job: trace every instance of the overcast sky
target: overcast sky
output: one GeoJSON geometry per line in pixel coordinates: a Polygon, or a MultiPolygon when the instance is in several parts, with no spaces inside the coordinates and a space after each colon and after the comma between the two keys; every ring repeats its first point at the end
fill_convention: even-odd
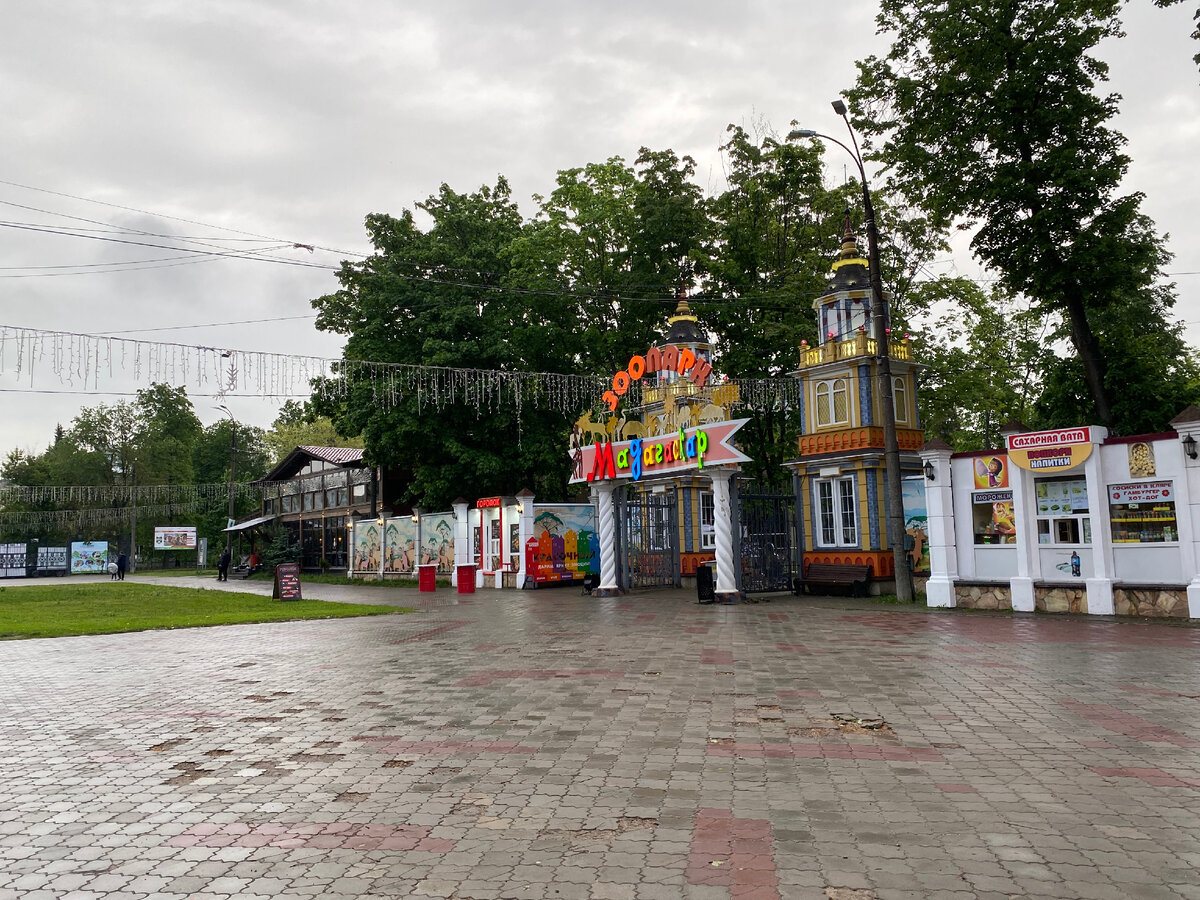
{"type": "MultiPolygon", "coordinates": [[[[373,211],[396,213],[436,191],[441,182],[466,192],[505,174],[526,214],[534,212],[530,195],[551,190],[556,171],[620,155],[631,161],[643,145],[694,156],[700,185],[710,193],[722,187],[719,148],[728,123],[839,128],[828,103],[854,81],[854,60],[885,49],[874,33],[875,2],[550,3],[444,2],[439,4],[275,2],[28,2],[13,4],[0,31],[0,221],[60,230],[102,227],[70,216],[176,236],[246,238],[225,246],[265,248],[281,259],[336,265],[339,255],[290,248],[292,242],[364,253],[363,215],[373,211]]],[[[252,350],[338,356],[342,340],[313,329],[310,299],[338,288],[331,271],[240,260],[163,260],[173,252],[0,226],[0,324],[252,350]],[[210,324],[270,318],[282,321],[218,326],[210,324]]],[[[1103,50],[1124,103],[1116,125],[1129,139],[1129,187],[1146,193],[1145,210],[1170,237],[1181,314],[1193,343],[1200,343],[1200,192],[1194,170],[1200,127],[1200,90],[1189,5],[1158,11],[1149,0],[1134,0],[1125,13],[1127,37],[1103,50]]],[[[0,373],[0,455],[16,447],[42,451],[58,422],[67,425],[83,404],[121,399],[113,394],[27,393],[29,372],[19,383],[10,369],[0,373]]],[[[228,404],[241,421],[268,426],[280,402],[238,398],[228,404]]],[[[963,247],[940,270],[983,275],[963,247]]],[[[69,390],[46,368],[34,372],[34,389],[69,390]]],[[[211,399],[195,397],[197,412],[206,423],[220,416],[211,399]]]]}

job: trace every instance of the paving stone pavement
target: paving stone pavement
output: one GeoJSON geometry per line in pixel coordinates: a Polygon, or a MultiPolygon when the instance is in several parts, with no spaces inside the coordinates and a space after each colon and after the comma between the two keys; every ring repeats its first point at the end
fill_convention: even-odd
{"type": "MultiPolygon", "coordinates": [[[[422,897],[488,900],[495,898],[898,900],[902,898],[1200,898],[1200,629],[1192,625],[906,609],[849,601],[778,597],[769,603],[701,607],[683,590],[593,601],[574,590],[421,594],[410,590],[311,585],[305,593],[328,599],[421,605],[415,614],[0,643],[0,900],[8,898],[422,897]]],[[[269,590],[269,584],[234,581],[231,590],[269,590]]]]}

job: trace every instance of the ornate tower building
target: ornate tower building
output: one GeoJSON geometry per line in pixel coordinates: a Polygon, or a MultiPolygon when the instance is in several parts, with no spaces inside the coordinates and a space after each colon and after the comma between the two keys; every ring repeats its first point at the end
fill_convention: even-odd
{"type": "MultiPolygon", "coordinates": [[[[886,314],[886,306],[873,300],[867,261],[860,252],[847,215],[841,250],[834,264],[826,292],[814,301],[820,333],[817,345],[801,344],[798,377],[801,383],[802,429],[798,442],[798,458],[785,464],[795,475],[797,510],[803,526],[803,569],[814,563],[870,566],[875,581],[894,579],[894,562],[887,527],[884,449],[880,402],[878,345],[873,336],[873,316],[886,314]]],[[[920,497],[921,461],[916,454],[924,442],[916,405],[916,370],[908,337],[891,336],[889,345],[892,391],[903,479],[910,480],[920,497]]]]}

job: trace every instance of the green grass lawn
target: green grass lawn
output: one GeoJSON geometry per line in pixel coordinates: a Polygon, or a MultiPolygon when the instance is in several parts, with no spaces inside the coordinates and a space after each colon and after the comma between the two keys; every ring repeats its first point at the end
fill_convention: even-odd
{"type": "Polygon", "coordinates": [[[0,639],[5,639],[115,633],[153,629],[377,615],[412,611],[393,607],[364,606],[311,600],[280,601],[258,595],[124,582],[0,588],[0,639]]]}

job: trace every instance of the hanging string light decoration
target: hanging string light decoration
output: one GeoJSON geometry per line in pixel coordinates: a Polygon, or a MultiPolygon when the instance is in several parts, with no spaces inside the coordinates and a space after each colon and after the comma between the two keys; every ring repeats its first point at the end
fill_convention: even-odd
{"type": "MultiPolygon", "coordinates": [[[[419,411],[462,405],[490,414],[502,407],[515,409],[519,418],[524,407],[551,410],[572,418],[595,403],[611,385],[611,377],[492,369],[443,367],[216,348],[0,325],[0,383],[7,377],[33,390],[39,375],[66,387],[95,390],[130,373],[138,384],[168,383],[202,392],[215,384],[218,397],[236,392],[268,399],[307,395],[334,402],[346,399],[354,386],[365,387],[371,402],[386,410],[414,398],[419,411]]],[[[795,378],[762,379],[730,379],[739,388],[742,405],[750,408],[797,404],[799,385],[795,378]]],[[[641,405],[641,382],[632,382],[623,400],[627,405],[641,405]]]]}
{"type": "MultiPolygon", "coordinates": [[[[135,510],[133,506],[37,511],[0,511],[0,522],[7,526],[17,525],[30,526],[88,526],[129,521],[135,510]]],[[[185,516],[202,512],[204,505],[200,500],[178,504],[167,504],[136,507],[136,514],[140,517],[162,518],[185,516]]]]}
{"type": "MultiPolygon", "coordinates": [[[[0,487],[0,504],[20,503],[45,504],[136,503],[140,505],[159,503],[184,503],[203,500],[226,499],[231,486],[227,483],[215,484],[169,485],[113,485],[41,486],[7,485],[0,487]]],[[[238,498],[259,498],[260,486],[248,483],[235,482],[232,489],[238,498]]]]}

